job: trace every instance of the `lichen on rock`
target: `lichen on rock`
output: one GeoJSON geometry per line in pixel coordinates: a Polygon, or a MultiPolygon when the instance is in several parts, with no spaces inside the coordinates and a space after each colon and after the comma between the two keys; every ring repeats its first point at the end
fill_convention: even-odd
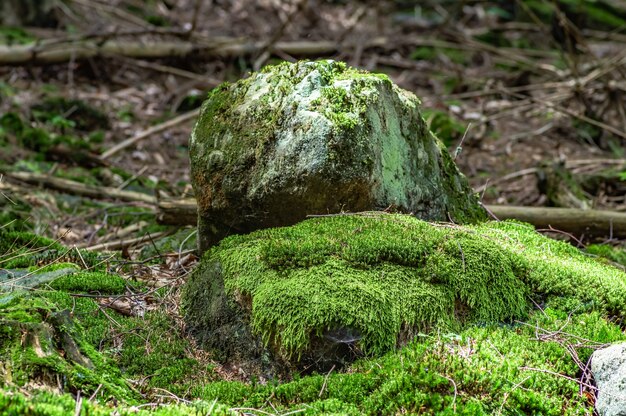
{"type": "Polygon", "coordinates": [[[417,97],[393,84],[387,76],[353,69],[340,62],[320,61],[312,62],[285,63],[267,68],[233,84],[223,84],[212,91],[205,102],[190,141],[191,176],[199,208],[199,244],[202,252],[228,234],[249,232],[261,228],[290,225],[304,219],[307,215],[384,209],[391,206],[426,220],[454,220],[458,222],[474,222],[486,217],[464,176],[458,170],[442,143],[429,132],[422,118],[417,97]]]}
{"type": "Polygon", "coordinates": [[[599,309],[619,317],[626,315],[626,275],[621,271],[586,256],[570,245],[541,236],[529,225],[516,222],[490,222],[472,226],[430,223],[400,214],[365,213],[309,219],[294,226],[257,231],[249,235],[229,237],[205,254],[202,264],[191,277],[183,297],[189,328],[206,347],[220,350],[223,356],[251,362],[263,371],[273,371],[263,361],[263,354],[288,365],[316,365],[319,370],[347,362],[361,354],[378,355],[406,342],[417,334],[435,331],[457,331],[469,323],[509,322],[526,317],[533,302],[566,304],[578,310],[599,309]]]}

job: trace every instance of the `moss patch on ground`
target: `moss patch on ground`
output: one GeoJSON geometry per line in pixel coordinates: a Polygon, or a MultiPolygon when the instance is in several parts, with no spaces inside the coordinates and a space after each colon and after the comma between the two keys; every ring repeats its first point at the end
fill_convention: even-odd
{"type": "Polygon", "coordinates": [[[222,282],[226,296],[249,315],[251,328],[268,345],[295,359],[310,346],[313,339],[339,329],[349,329],[358,340],[354,346],[364,353],[377,355],[391,350],[417,333],[436,330],[459,331],[468,323],[485,324],[527,318],[533,301],[538,304],[550,302],[578,310],[597,310],[622,319],[626,313],[626,275],[621,271],[587,256],[572,246],[540,235],[529,225],[516,222],[491,222],[473,226],[427,223],[410,216],[372,213],[357,215],[343,215],[311,219],[291,227],[263,230],[247,235],[230,237],[208,252],[188,284],[184,297],[188,321],[203,340],[203,331],[215,321],[213,305],[222,282]]]}
{"type": "MultiPolygon", "coordinates": [[[[436,286],[439,294],[453,293],[466,300],[461,315],[454,301],[447,318],[421,331],[404,347],[381,356],[359,360],[346,369],[296,377],[289,382],[246,383],[220,380],[210,365],[195,358],[193,345],[179,332],[171,317],[158,308],[140,317],[128,317],[106,307],[106,301],[129,292],[130,283],[120,277],[66,263],[23,270],[32,273],[68,272],[45,285],[29,290],[0,293],[0,414],[61,415],[75,412],[79,390],[81,411],[95,415],[115,414],[162,415],[237,414],[238,409],[247,408],[274,414],[295,411],[307,415],[330,414],[355,415],[410,413],[443,414],[522,414],[569,415],[588,414],[592,408],[574,380],[582,373],[570,355],[572,348],[583,363],[600,344],[626,339],[618,325],[609,322],[607,314],[621,315],[619,286],[622,273],[585,256],[569,245],[539,236],[527,225],[516,223],[497,223],[471,227],[426,223],[404,216],[378,214],[311,219],[297,226],[230,238],[206,256],[229,252],[232,263],[224,263],[226,273],[241,285],[254,285],[252,273],[264,270],[257,278],[261,286],[276,278],[286,284],[301,278],[304,270],[326,267],[330,275],[312,274],[318,280],[338,279],[348,289],[361,290],[368,305],[385,307],[385,318],[421,314],[419,306],[392,306],[396,302],[408,302],[399,289],[389,288],[398,299],[382,298],[376,305],[373,297],[380,295],[393,276],[402,279],[406,293],[413,279],[424,279],[420,287],[436,286]],[[492,280],[509,285],[514,297],[505,299],[520,310],[510,313],[497,304],[467,306],[486,301],[481,294],[470,295],[470,282],[480,293],[492,280]],[[189,401],[184,404],[153,404],[164,399],[165,390],[189,401]],[[546,307],[543,311],[533,310],[525,295],[546,307]],[[419,269],[437,266],[436,274],[419,274],[419,269]],[[509,322],[486,323],[503,315],[509,322]],[[514,274],[497,262],[504,258],[514,274]],[[472,241],[479,237],[487,242],[484,247],[472,241]],[[558,259],[570,258],[566,268],[558,259]],[[353,279],[367,277],[359,286],[353,279]],[[368,289],[368,278],[378,282],[368,289]],[[524,315],[523,320],[512,320],[516,314],[524,315]],[[606,291],[590,289],[592,283],[606,291]]],[[[31,247],[50,247],[50,240],[37,239],[24,233],[4,245],[15,252],[18,241],[31,247]]],[[[306,291],[299,301],[314,309],[317,300],[306,299],[306,291]]],[[[379,325],[380,316],[364,314],[372,325],[379,325]]],[[[135,283],[130,292],[137,293],[145,289],[135,283]]],[[[346,302],[339,304],[349,313],[351,306],[346,302]]],[[[294,320],[301,316],[293,309],[294,320]]],[[[395,329],[387,324],[382,331],[395,329]]]]}
{"type": "Polygon", "coordinates": [[[199,387],[192,393],[206,401],[216,400],[227,405],[268,410],[277,413],[299,410],[306,415],[331,414],[354,415],[407,414],[517,415],[530,414],[557,415],[588,415],[593,406],[579,391],[579,385],[575,380],[582,374],[566,349],[573,346],[583,363],[587,360],[595,347],[601,344],[626,339],[619,327],[606,321],[599,312],[572,314],[549,308],[544,311],[535,311],[524,324],[473,326],[459,333],[447,333],[423,334],[402,349],[379,358],[360,360],[345,371],[302,377],[288,383],[262,386],[231,382],[219,382],[199,387]],[[588,340],[586,344],[578,341],[582,339],[588,340]]]}
{"type": "MultiPolygon", "coordinates": [[[[233,381],[200,382],[186,392],[185,399],[194,400],[187,405],[149,407],[129,406],[127,401],[119,401],[115,408],[118,414],[194,415],[199,414],[236,414],[232,409],[247,409],[279,414],[295,411],[307,415],[364,415],[418,413],[430,414],[503,415],[538,414],[549,415],[588,415],[593,405],[579,393],[579,384],[575,381],[582,373],[568,353],[572,346],[583,363],[598,345],[626,339],[619,327],[609,322],[598,312],[572,313],[547,308],[543,311],[534,311],[526,322],[509,325],[473,326],[459,333],[439,333],[419,336],[407,346],[378,358],[360,360],[345,371],[334,371],[302,377],[287,383],[249,384],[233,381]]],[[[13,414],[62,415],[74,409],[77,397],[41,392],[27,398],[10,390],[0,391],[0,411],[12,408],[13,414]]],[[[82,408],[90,414],[110,414],[112,408],[82,400],[82,408]]]]}
{"type": "MultiPolygon", "coordinates": [[[[0,232],[0,246],[5,254],[0,259],[0,305],[0,385],[7,395],[0,400],[0,410],[3,399],[19,408],[19,403],[29,403],[18,394],[6,393],[29,386],[42,386],[59,393],[84,394],[102,402],[117,401],[134,405],[144,397],[149,397],[159,388],[182,395],[197,382],[211,380],[214,376],[211,362],[201,362],[193,355],[190,341],[182,335],[173,317],[160,307],[146,307],[144,294],[148,289],[137,283],[107,272],[101,262],[94,268],[83,270],[85,263],[61,263],[60,257],[41,260],[34,266],[36,255],[40,250],[68,251],[56,242],[23,232],[0,232]],[[130,316],[119,312],[113,305],[120,300],[137,305],[139,309],[130,316]],[[17,261],[23,258],[29,260],[31,267],[21,270],[17,261]]],[[[35,400],[33,409],[58,409],[45,414],[65,414],[61,405],[55,407],[35,400]]],[[[158,291],[150,294],[151,302],[163,302],[163,295],[158,291]]],[[[78,259],[91,259],[89,252],[74,250],[78,259]]]]}

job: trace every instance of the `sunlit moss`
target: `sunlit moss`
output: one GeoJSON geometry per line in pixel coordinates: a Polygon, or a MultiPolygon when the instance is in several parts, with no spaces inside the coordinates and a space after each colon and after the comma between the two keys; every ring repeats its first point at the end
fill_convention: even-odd
{"type": "Polygon", "coordinates": [[[538,235],[531,226],[516,222],[494,222],[471,226],[427,223],[410,216],[373,214],[345,215],[311,219],[290,227],[258,231],[246,236],[230,237],[208,253],[188,285],[185,296],[188,317],[193,322],[209,322],[211,298],[216,287],[210,282],[222,280],[226,293],[243,301],[242,308],[250,310],[251,326],[267,345],[277,345],[290,356],[308,349],[311,338],[337,328],[350,328],[360,335],[358,346],[364,353],[379,354],[392,349],[409,334],[436,329],[457,331],[467,323],[510,322],[527,316],[532,303],[566,298],[590,304],[591,308],[622,317],[626,312],[626,274],[586,256],[570,245],[538,235]]]}

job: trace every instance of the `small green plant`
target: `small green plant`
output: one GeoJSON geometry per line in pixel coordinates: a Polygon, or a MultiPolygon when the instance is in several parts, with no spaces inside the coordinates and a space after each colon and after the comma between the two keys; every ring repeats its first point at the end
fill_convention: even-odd
{"type": "Polygon", "coordinates": [[[9,45],[18,44],[18,45],[32,43],[36,38],[22,28],[12,27],[0,26],[0,44],[5,44],[9,45]]]}

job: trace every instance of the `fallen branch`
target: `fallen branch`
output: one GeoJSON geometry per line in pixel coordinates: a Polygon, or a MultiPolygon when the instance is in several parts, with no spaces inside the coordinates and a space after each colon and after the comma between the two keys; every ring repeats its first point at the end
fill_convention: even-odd
{"type": "MultiPolygon", "coordinates": [[[[499,220],[514,219],[529,223],[540,229],[550,229],[564,231],[576,235],[603,237],[626,238],[626,213],[607,211],[566,208],[531,207],[513,206],[488,205],[486,206],[499,220]]],[[[194,199],[184,199],[180,200],[170,200],[166,202],[160,202],[157,211],[157,217],[160,224],[177,225],[195,225],[197,220],[196,203],[194,199]]]]}
{"type": "Polygon", "coordinates": [[[152,205],[156,205],[157,201],[155,197],[139,192],[120,190],[115,188],[107,187],[93,186],[70,180],[46,175],[26,172],[7,172],[3,174],[8,178],[21,181],[29,184],[42,186],[46,188],[55,190],[75,195],[85,196],[96,199],[116,199],[129,202],[144,202],[152,205]]]}
{"type": "Polygon", "coordinates": [[[195,199],[191,198],[175,200],[172,199],[159,201],[157,211],[157,222],[166,225],[196,225],[197,219],[197,205],[195,199]]]}
{"type": "Polygon", "coordinates": [[[514,219],[529,223],[540,229],[553,229],[567,232],[572,234],[599,237],[626,238],[626,213],[596,210],[586,210],[571,208],[556,208],[489,205],[487,207],[499,220],[514,219]]]}
{"type": "MultiPolygon", "coordinates": [[[[596,237],[626,238],[626,213],[595,210],[585,210],[570,208],[557,208],[487,205],[486,207],[498,220],[514,219],[529,223],[540,229],[551,229],[577,235],[596,237]]],[[[97,199],[116,199],[131,202],[143,202],[156,207],[157,220],[160,224],[169,225],[195,225],[197,220],[197,207],[195,199],[165,200],[159,201],[153,196],[137,192],[121,190],[109,187],[96,187],[65,179],[52,177],[46,175],[23,172],[13,172],[4,174],[9,178],[72,194],[90,197],[97,199]]]]}
{"type": "Polygon", "coordinates": [[[168,231],[164,231],[162,232],[157,232],[146,235],[140,237],[129,239],[123,239],[101,243],[90,246],[79,246],[82,248],[92,251],[111,251],[120,250],[124,248],[129,248],[141,244],[146,244],[150,242],[161,238],[172,233],[168,231]]]}
{"type": "MultiPolygon", "coordinates": [[[[143,59],[152,59],[172,57],[205,56],[240,56],[254,54],[264,47],[265,42],[253,42],[237,39],[226,42],[222,38],[213,45],[207,43],[199,44],[187,41],[163,41],[159,42],[149,41],[115,41],[111,40],[103,42],[91,40],[73,41],[49,43],[39,43],[24,45],[0,45],[0,65],[43,64],[82,60],[99,56],[120,56],[143,59]]],[[[278,42],[272,46],[270,50],[279,50],[290,55],[305,56],[314,56],[334,53],[338,50],[340,45],[335,42],[327,41],[294,41],[292,42],[278,42]]],[[[368,46],[380,46],[379,40],[368,46]]]]}

